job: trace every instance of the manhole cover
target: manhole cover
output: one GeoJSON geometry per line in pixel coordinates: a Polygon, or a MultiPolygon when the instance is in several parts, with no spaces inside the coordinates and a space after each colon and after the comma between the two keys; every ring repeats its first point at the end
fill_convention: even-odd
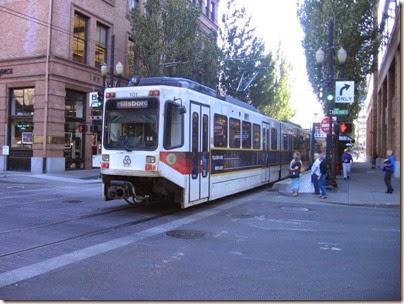
{"type": "Polygon", "coordinates": [[[173,231],[169,231],[166,233],[168,236],[182,239],[201,239],[206,237],[208,233],[204,232],[195,230],[171,230],[173,231]]]}
{"type": "Polygon", "coordinates": [[[309,208],[303,207],[281,207],[282,210],[291,211],[298,211],[305,212],[309,211],[309,208]]]}
{"type": "Polygon", "coordinates": [[[64,202],[62,203],[75,204],[83,202],[80,200],[65,200],[61,202],[64,202]]]}

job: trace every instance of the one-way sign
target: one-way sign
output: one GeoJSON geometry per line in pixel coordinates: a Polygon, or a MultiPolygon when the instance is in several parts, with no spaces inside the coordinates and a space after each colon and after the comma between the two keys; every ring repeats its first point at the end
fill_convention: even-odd
{"type": "Polygon", "coordinates": [[[335,86],[336,90],[335,95],[335,102],[338,103],[348,103],[352,104],[354,101],[354,81],[336,81],[336,85],[335,86]]]}

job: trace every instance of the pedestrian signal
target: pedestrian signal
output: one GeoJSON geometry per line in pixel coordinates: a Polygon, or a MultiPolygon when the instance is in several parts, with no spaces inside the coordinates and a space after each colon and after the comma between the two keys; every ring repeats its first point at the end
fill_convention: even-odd
{"type": "Polygon", "coordinates": [[[343,122],[339,123],[339,129],[340,133],[347,134],[347,133],[351,133],[352,131],[352,124],[349,122],[343,122]]]}
{"type": "Polygon", "coordinates": [[[78,131],[81,133],[83,133],[87,131],[87,126],[84,124],[82,124],[78,126],[78,131]]]}

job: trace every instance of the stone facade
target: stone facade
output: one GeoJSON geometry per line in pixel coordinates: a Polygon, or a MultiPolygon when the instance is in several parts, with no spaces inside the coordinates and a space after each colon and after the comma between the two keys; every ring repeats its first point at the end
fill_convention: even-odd
{"type": "Polygon", "coordinates": [[[372,76],[371,85],[369,89],[369,101],[367,111],[367,135],[366,144],[367,156],[370,162],[376,152],[378,156],[376,163],[376,168],[381,168],[383,160],[388,149],[393,149],[397,163],[397,167],[395,173],[395,177],[400,177],[401,149],[401,102],[402,98],[401,91],[401,43],[401,5],[392,1],[386,1],[386,5],[381,7],[385,17],[394,15],[394,18],[386,23],[385,39],[379,58],[379,68],[372,76]]]}
{"type": "MultiPolygon", "coordinates": [[[[90,131],[80,132],[78,128],[83,125],[89,126],[95,122],[90,119],[89,92],[100,90],[103,86],[103,78],[96,60],[99,26],[107,30],[106,63],[112,67],[120,61],[124,66],[123,78],[129,78],[128,55],[130,31],[130,24],[126,17],[132,4],[143,6],[143,0],[7,0],[2,2],[2,9],[0,13],[0,22],[3,34],[0,58],[0,146],[9,146],[9,155],[0,154],[0,170],[20,170],[40,173],[62,171],[69,169],[88,169],[93,167],[93,157],[99,153],[100,138],[98,134],[90,131]],[[74,38],[80,29],[75,22],[77,13],[85,20],[86,45],[83,62],[77,61],[73,51],[75,44],[81,42],[74,38]],[[112,63],[110,49],[114,36],[114,57],[112,63]]],[[[217,9],[219,0],[189,1],[202,7],[201,25],[205,30],[217,29],[217,9]]]]}

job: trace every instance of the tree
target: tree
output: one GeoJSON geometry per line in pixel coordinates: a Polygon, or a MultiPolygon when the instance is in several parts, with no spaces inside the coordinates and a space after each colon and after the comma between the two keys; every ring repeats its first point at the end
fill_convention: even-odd
{"type": "Polygon", "coordinates": [[[281,46],[279,46],[277,52],[276,65],[278,68],[276,85],[274,87],[274,98],[277,102],[270,103],[261,107],[260,106],[260,110],[267,115],[276,119],[281,120],[289,120],[295,115],[296,111],[292,109],[290,102],[291,98],[290,79],[290,74],[292,70],[291,66],[287,62],[282,51],[281,46]]]}
{"type": "Polygon", "coordinates": [[[277,119],[289,120],[294,114],[290,107],[290,88],[288,82],[288,76],[290,67],[284,58],[275,63],[272,53],[265,54],[265,45],[262,40],[255,35],[255,28],[250,26],[251,17],[246,15],[245,7],[237,7],[236,2],[228,0],[226,12],[222,17],[223,29],[220,34],[223,55],[220,79],[221,90],[223,94],[232,96],[253,105],[266,114],[277,119]],[[247,90],[243,91],[238,90],[241,78],[244,85],[253,75],[260,68],[260,73],[247,90]]]}
{"type": "MultiPolygon", "coordinates": [[[[344,79],[355,81],[355,100],[353,104],[349,106],[349,115],[346,117],[339,117],[345,121],[351,121],[357,118],[362,102],[366,96],[367,84],[366,79],[369,73],[372,73],[377,68],[377,55],[379,44],[377,37],[379,31],[375,21],[374,14],[377,8],[378,0],[326,0],[322,1],[314,0],[303,0],[298,9],[298,15],[305,34],[303,42],[303,46],[305,50],[308,76],[314,92],[317,92],[317,88],[321,80],[316,70],[315,53],[320,47],[327,48],[328,27],[327,29],[330,18],[334,24],[334,45],[337,51],[342,46],[347,52],[348,56],[345,68],[344,79]]],[[[328,60],[326,60],[323,66],[324,71],[328,71],[328,60]]],[[[342,104],[339,108],[344,108],[342,104]]],[[[341,76],[337,74],[337,78],[341,76]]]]}
{"type": "Polygon", "coordinates": [[[210,85],[217,82],[219,54],[215,39],[215,33],[209,36],[201,32],[199,23],[200,11],[187,0],[148,0],[145,4],[145,13],[141,12],[138,5],[128,17],[132,26],[132,38],[134,42],[134,69],[139,76],[171,76],[184,77],[210,85]],[[210,56],[208,61],[206,56],[210,56]]]}

